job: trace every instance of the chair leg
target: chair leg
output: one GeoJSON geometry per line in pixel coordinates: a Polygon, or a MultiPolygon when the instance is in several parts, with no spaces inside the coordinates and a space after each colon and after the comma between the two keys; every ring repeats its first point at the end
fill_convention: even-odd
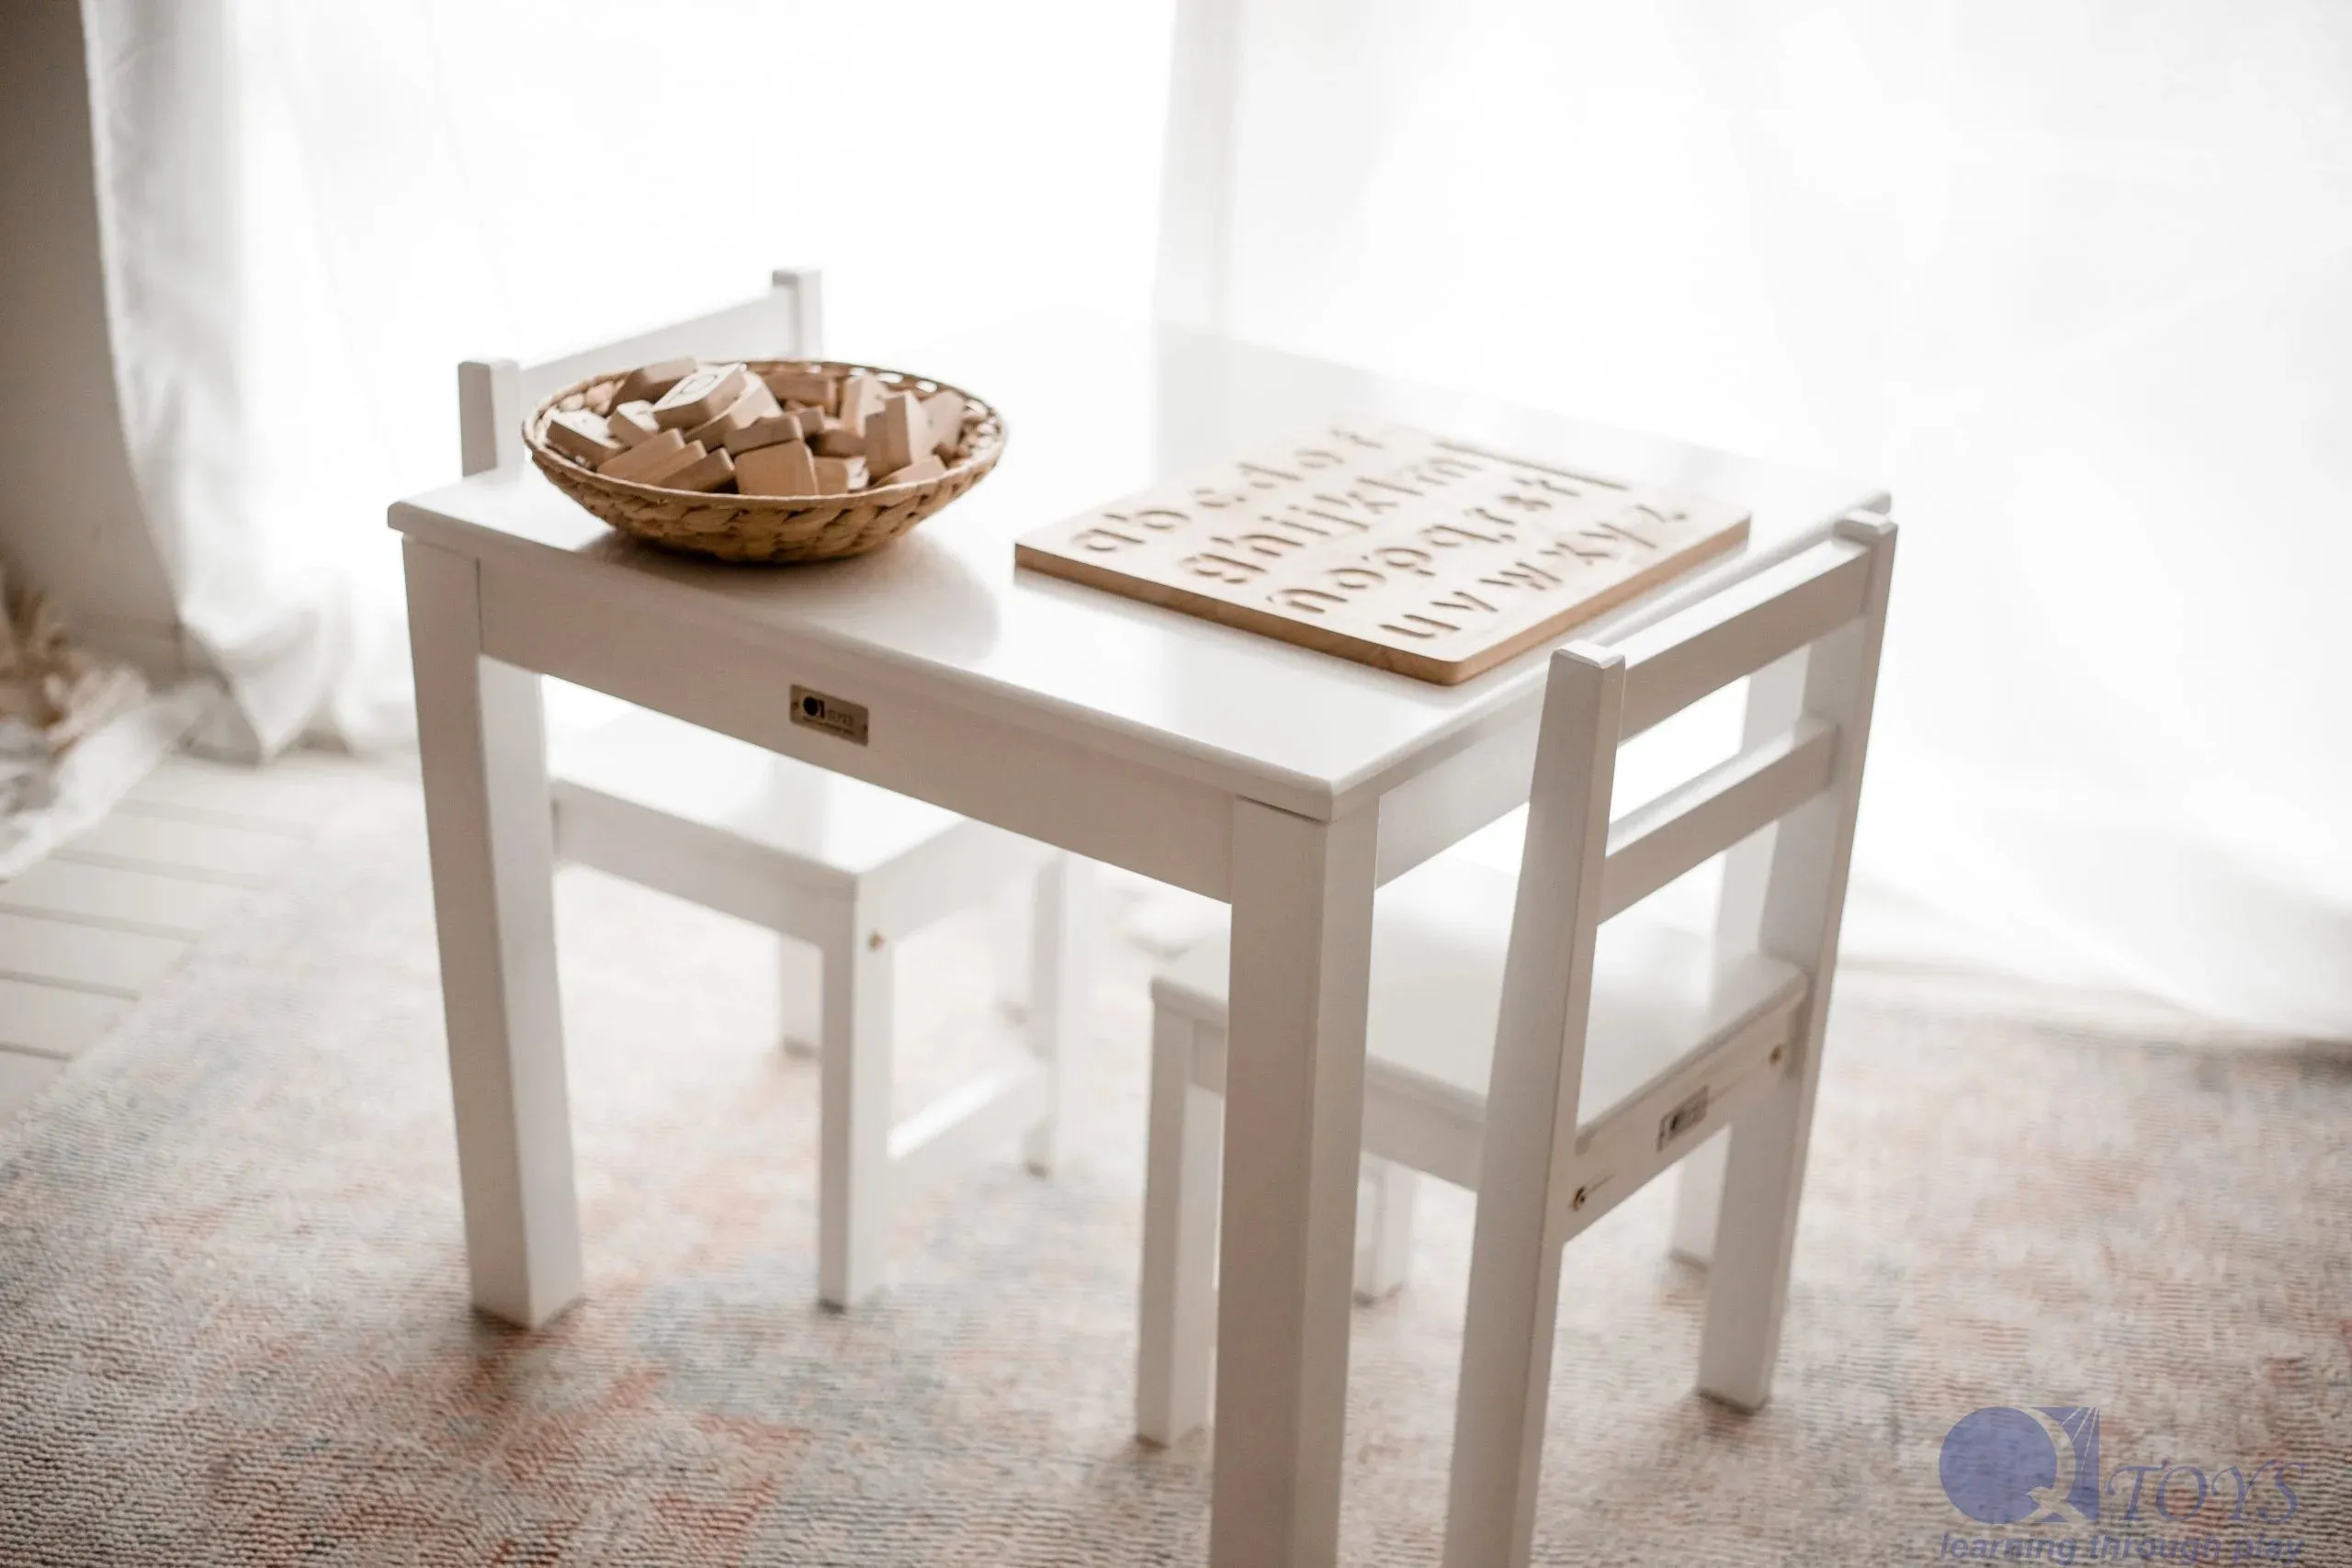
{"type": "Polygon", "coordinates": [[[1033,930],[1035,903],[1032,888],[1016,880],[1006,884],[994,895],[989,906],[989,931],[997,1005],[1003,1015],[1013,1022],[1025,1021],[1029,1014],[1034,947],[1033,930]]]}
{"type": "Polygon", "coordinates": [[[1363,1161],[1365,1195],[1360,1201],[1354,1285],[1355,1299],[1367,1305],[1391,1295],[1405,1283],[1408,1273],[1417,1174],[1408,1167],[1367,1155],[1363,1161]]]}
{"type": "Polygon", "coordinates": [[[1742,1410],[1758,1410],[1769,1401],[1786,1303],[1809,1122],[1807,1065],[1783,1076],[1768,1099],[1730,1128],[1723,1202],[1708,1278],[1698,1386],[1702,1393],[1742,1410]]]}
{"type": "Polygon", "coordinates": [[[1088,1003],[1091,982],[1091,865],[1079,857],[1059,853],[1039,871],[1036,880],[1028,1022],[1032,1049],[1045,1065],[1048,1078],[1048,1108],[1044,1120],[1028,1134],[1024,1152],[1028,1167],[1038,1175],[1051,1175],[1067,1156],[1082,1059],[1091,1023],[1088,1003]]]}
{"type": "Polygon", "coordinates": [[[1540,1201],[1525,1205],[1518,1225],[1494,1225],[1483,1210],[1490,1199],[1485,1194],[1474,1247],[1442,1561],[1450,1568],[1527,1568],[1530,1560],[1556,1325],[1556,1307],[1564,1248],[1551,1240],[1540,1201]]]}
{"type": "Polygon", "coordinates": [[[1670,1253],[1675,1258],[1703,1269],[1713,1255],[1723,1195],[1728,1140],[1721,1133],[1702,1142],[1679,1163],[1676,1203],[1670,1238],[1670,1253]]]}
{"type": "Polygon", "coordinates": [[[821,1056],[820,1026],[809,1003],[813,988],[808,983],[806,944],[780,935],[775,939],[778,951],[780,1043],[786,1056],[812,1060],[821,1056]]]}
{"type": "Polygon", "coordinates": [[[819,1181],[819,1290],[825,1304],[845,1309],[867,1296],[884,1281],[890,1190],[888,1140],[892,1123],[892,950],[871,944],[854,921],[825,947],[821,1027],[820,1168],[819,1181]]]}
{"type": "Polygon", "coordinates": [[[1168,1446],[1206,1423],[1211,1394],[1211,1358],[1216,1321],[1216,1268],[1221,1158],[1222,1100],[1193,1083],[1196,1032],[1189,1021],[1156,1009],[1154,1020],[1138,1344],[1136,1432],[1144,1440],[1168,1446]]]}

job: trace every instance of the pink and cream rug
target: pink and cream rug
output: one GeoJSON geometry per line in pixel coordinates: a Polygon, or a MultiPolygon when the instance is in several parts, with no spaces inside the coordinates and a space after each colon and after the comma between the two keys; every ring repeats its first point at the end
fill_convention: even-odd
{"type": "MultiPolygon", "coordinates": [[[[1145,959],[1122,951],[1102,980],[1101,1043],[1080,1158],[1048,1184],[1013,1160],[903,1210],[894,1290],[874,1309],[833,1315],[812,1304],[814,1066],[778,1052],[774,949],[763,933],[588,873],[565,872],[558,894],[591,1296],[548,1332],[523,1336],[468,1312],[422,834],[413,795],[390,785],[354,808],[300,872],[162,988],[0,1139],[0,1563],[1186,1563],[1203,1559],[1210,1438],[1157,1452],[1128,1436],[1144,1086],[1145,959]]],[[[1853,985],[1835,1018],[1776,1403],[1744,1419],[1691,1394],[1702,1282],[1663,1255],[1667,1190],[1653,1186],[1570,1250],[1539,1531],[1540,1562],[1742,1565],[1986,1559],[2352,1562],[2352,1066],[2323,1055],[2222,1054],[1938,1018],[1853,985]],[[2062,1468],[2069,1512],[2044,1525],[1982,1523],[1952,1500],[1992,1513],[2062,1468]]],[[[1465,1195],[1430,1190],[1408,1289],[1355,1318],[1344,1551],[1351,1563],[1436,1562],[1471,1210],[1465,1195]]],[[[1008,1043],[989,1003],[980,932],[947,930],[904,950],[910,1093],[1008,1043]]]]}

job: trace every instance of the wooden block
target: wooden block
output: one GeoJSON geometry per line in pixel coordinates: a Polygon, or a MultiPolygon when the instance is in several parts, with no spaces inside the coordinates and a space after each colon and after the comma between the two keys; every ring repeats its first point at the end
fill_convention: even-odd
{"type": "Polygon", "coordinates": [[[691,429],[704,424],[723,410],[731,406],[748,389],[751,378],[745,367],[739,363],[716,367],[703,367],[678,382],[652,406],[656,423],[664,429],[691,429]]]}
{"type": "Polygon", "coordinates": [[[863,457],[865,453],[865,441],[862,432],[848,427],[836,421],[828,421],[815,442],[816,451],[823,456],[838,457],[863,457]]]}
{"type": "Polygon", "coordinates": [[[811,496],[820,493],[812,455],[805,443],[790,442],[756,449],[742,455],[735,471],[739,491],[746,495],[811,496]]]}
{"type": "Polygon", "coordinates": [[[762,379],[775,396],[788,402],[812,405],[831,413],[837,406],[838,381],[836,378],[812,370],[786,368],[766,372],[762,379]]]}
{"type": "Polygon", "coordinates": [[[868,482],[866,461],[861,457],[820,457],[813,459],[819,492],[822,494],[840,494],[865,488],[868,482]]]}
{"type": "Polygon", "coordinates": [[[687,442],[701,441],[708,449],[716,449],[722,446],[729,433],[778,412],[775,400],[761,384],[755,381],[732,404],[708,421],[685,432],[687,442]]]}
{"type": "Polygon", "coordinates": [[[1408,427],[1327,429],[1242,461],[1102,506],[1018,539],[1016,564],[1422,680],[1453,685],[1544,643],[1740,544],[1747,536],[1748,513],[1724,502],[1501,456],[1408,427]]]}
{"type": "Polygon", "coordinates": [[[912,393],[898,392],[888,396],[880,412],[868,422],[865,434],[866,457],[872,470],[885,474],[909,468],[921,456],[929,456],[932,444],[922,405],[912,393]]]}
{"type": "Polygon", "coordinates": [[[844,427],[855,431],[862,431],[868,418],[882,409],[886,395],[884,385],[876,378],[858,371],[845,378],[841,385],[835,413],[844,427]]]}
{"type": "Polygon", "coordinates": [[[801,423],[796,415],[787,412],[772,415],[729,430],[725,434],[724,443],[727,450],[740,457],[743,453],[767,446],[805,439],[801,423]]]}
{"type": "Polygon", "coordinates": [[[608,428],[613,437],[623,446],[633,446],[658,434],[660,428],[652,417],[650,402],[643,400],[637,400],[617,405],[608,417],[608,428]]]}
{"type": "Polygon", "coordinates": [[[931,449],[944,457],[959,438],[967,400],[956,391],[944,389],[922,400],[927,428],[931,436],[931,449]]]}
{"type": "Polygon", "coordinates": [[[560,412],[550,415],[545,431],[548,446],[591,468],[625,450],[625,445],[614,437],[605,417],[583,409],[560,412]]]}
{"type": "Polygon", "coordinates": [[[666,461],[654,467],[650,471],[637,477],[638,482],[673,489],[676,477],[702,462],[708,454],[700,443],[686,442],[666,461]]]}
{"type": "Polygon", "coordinates": [[[613,400],[615,404],[641,400],[650,403],[661,398],[696,369],[696,362],[691,358],[678,358],[641,367],[627,376],[616,389],[613,400]]]}
{"type": "MultiPolygon", "coordinates": [[[[700,491],[713,491],[735,479],[735,465],[729,454],[723,450],[707,452],[691,464],[664,473],[657,481],[667,488],[700,491]]],[[[692,451],[697,444],[690,443],[686,449],[692,451]]]]}
{"type": "Polygon", "coordinates": [[[875,482],[876,488],[901,483],[915,482],[938,478],[945,472],[945,466],[934,456],[926,455],[911,464],[884,474],[875,482]]]}
{"type": "Polygon", "coordinates": [[[647,475],[673,463],[686,445],[683,435],[676,430],[665,430],[598,464],[598,473],[616,479],[642,481],[647,475]]]}

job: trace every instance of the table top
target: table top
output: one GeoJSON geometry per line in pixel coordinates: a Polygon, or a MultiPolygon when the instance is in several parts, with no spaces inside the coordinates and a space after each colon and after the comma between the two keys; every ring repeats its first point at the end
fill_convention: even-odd
{"type": "Polygon", "coordinates": [[[1056,735],[1176,753],[1255,798],[1327,817],[1361,794],[1391,787],[1462,735],[1538,701],[1549,646],[1538,648],[1461,685],[1443,688],[1013,567],[1016,536],[1102,502],[1332,422],[1412,423],[1500,451],[1720,499],[1754,513],[1744,549],[1562,637],[1605,642],[1757,558],[1779,556],[1849,510],[1886,504],[1874,487],[1598,426],[1147,321],[1054,316],[1021,318],[929,345],[897,367],[969,387],[1002,411],[1009,444],[995,473],[900,542],[864,558],[786,569],[731,566],[663,553],[615,534],[526,467],[484,474],[394,506],[392,526],[445,548],[529,565],[554,592],[581,574],[629,581],[662,598],[690,594],[696,621],[719,620],[748,642],[820,647],[864,660],[880,675],[1056,735]]]}

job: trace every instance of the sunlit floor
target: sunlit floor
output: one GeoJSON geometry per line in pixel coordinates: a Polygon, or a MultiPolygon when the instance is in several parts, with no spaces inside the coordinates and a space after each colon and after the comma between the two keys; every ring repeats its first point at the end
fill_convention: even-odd
{"type": "Polygon", "coordinates": [[[258,770],[175,756],[136,788],[99,826],[0,888],[0,1121],[14,1116],[78,1054],[96,1043],[147,989],[175,968],[196,942],[282,869],[373,770],[366,764],[319,753],[300,753],[258,770]]]}

